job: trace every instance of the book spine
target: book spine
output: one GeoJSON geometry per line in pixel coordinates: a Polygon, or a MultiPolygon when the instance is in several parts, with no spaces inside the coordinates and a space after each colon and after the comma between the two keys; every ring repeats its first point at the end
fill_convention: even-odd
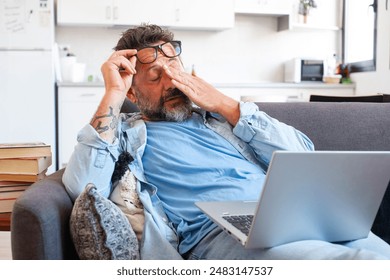
{"type": "Polygon", "coordinates": [[[6,186],[0,186],[0,194],[1,192],[18,191],[23,191],[27,189],[30,185],[31,183],[27,184],[29,185],[22,185],[6,186]]]}
{"type": "Polygon", "coordinates": [[[8,191],[4,192],[0,192],[0,201],[3,200],[11,199],[15,199],[19,197],[24,191],[8,191]]]}
{"type": "Polygon", "coordinates": [[[12,212],[14,204],[16,200],[17,199],[3,199],[5,200],[0,200],[0,213],[5,213],[12,212]]]}

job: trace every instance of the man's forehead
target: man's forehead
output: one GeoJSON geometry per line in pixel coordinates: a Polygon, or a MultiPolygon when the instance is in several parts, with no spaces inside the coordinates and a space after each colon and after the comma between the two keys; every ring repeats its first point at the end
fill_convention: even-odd
{"type": "Polygon", "coordinates": [[[171,66],[174,62],[178,61],[178,58],[177,57],[171,58],[165,57],[163,54],[162,56],[159,52],[158,57],[154,62],[146,64],[138,63],[137,61],[136,66],[137,71],[142,70],[140,71],[147,72],[153,71],[153,70],[162,68],[163,65],[166,64],[169,66],[171,66]],[[164,61],[161,60],[163,59],[164,61]]]}

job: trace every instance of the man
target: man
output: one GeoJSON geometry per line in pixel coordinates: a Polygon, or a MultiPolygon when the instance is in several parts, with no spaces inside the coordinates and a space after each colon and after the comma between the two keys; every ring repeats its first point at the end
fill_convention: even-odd
{"type": "Polygon", "coordinates": [[[268,116],[252,103],[240,103],[226,96],[201,79],[184,72],[179,56],[182,50],[180,41],[175,41],[172,33],[154,25],[143,25],[126,31],[118,43],[113,53],[101,68],[105,83],[105,94],[90,124],[83,128],[78,137],[79,142],[62,178],[71,198],[76,199],[88,183],[93,182],[104,196],[109,197],[112,190],[111,179],[115,164],[120,154],[126,151],[134,158],[129,167],[138,181],[137,190],[144,207],[145,223],[141,245],[141,257],[146,258],[175,258],[179,256],[188,259],[263,259],[382,258],[390,258],[390,250],[387,244],[372,234],[368,239],[341,245],[318,241],[305,241],[288,244],[265,250],[247,250],[208,219],[193,203],[199,200],[219,200],[256,199],[259,195],[272,154],[276,150],[291,150],[298,151],[313,150],[313,144],[305,135],[295,129],[268,116]],[[138,105],[141,115],[120,115],[120,109],[126,97],[138,105]]]}

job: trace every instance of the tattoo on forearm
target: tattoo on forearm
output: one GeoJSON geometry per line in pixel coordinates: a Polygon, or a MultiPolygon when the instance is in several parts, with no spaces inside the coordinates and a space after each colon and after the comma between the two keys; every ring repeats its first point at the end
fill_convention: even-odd
{"type": "Polygon", "coordinates": [[[100,134],[108,130],[110,128],[107,126],[102,126],[101,127],[102,123],[100,120],[95,128],[96,130],[96,131],[100,134]]]}
{"type": "Polygon", "coordinates": [[[110,105],[109,110],[111,111],[107,114],[99,116],[96,115],[93,119],[91,123],[95,128],[98,133],[100,134],[109,130],[109,129],[114,130],[117,128],[118,122],[118,117],[114,114],[113,110],[114,110],[110,105]],[[103,122],[100,120],[105,118],[111,118],[111,120],[109,124],[102,126],[103,122]],[[97,125],[94,125],[95,122],[97,122],[97,125]]]}

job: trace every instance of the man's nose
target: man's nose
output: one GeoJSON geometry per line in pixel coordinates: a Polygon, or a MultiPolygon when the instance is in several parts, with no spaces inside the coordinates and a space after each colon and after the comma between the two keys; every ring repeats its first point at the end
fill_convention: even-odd
{"type": "Polygon", "coordinates": [[[163,71],[161,81],[163,84],[163,86],[164,90],[168,90],[174,88],[175,88],[175,87],[172,82],[171,78],[169,77],[165,71],[163,71]]]}

